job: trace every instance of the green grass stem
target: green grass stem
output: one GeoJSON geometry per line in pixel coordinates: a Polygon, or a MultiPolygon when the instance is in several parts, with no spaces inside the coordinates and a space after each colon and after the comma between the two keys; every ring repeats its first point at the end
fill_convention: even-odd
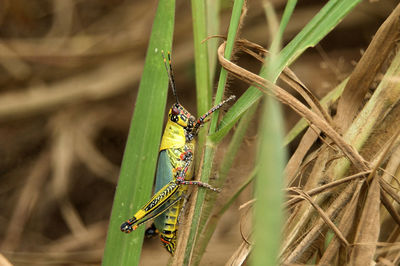
{"type": "MultiPolygon", "coordinates": [[[[186,265],[190,264],[190,260],[191,256],[197,236],[201,231],[204,223],[200,223],[200,218],[204,202],[205,196],[206,191],[199,189],[195,203],[195,209],[193,217],[192,216],[191,227],[187,243],[186,242],[185,259],[184,264],[186,265]]],[[[200,180],[204,182],[208,182],[210,174],[211,174],[212,164],[215,152],[215,146],[208,142],[205,146],[203,166],[201,173],[200,180]]],[[[229,56],[233,48],[235,38],[238,26],[243,3],[243,0],[239,0],[234,2],[233,12],[232,19],[236,19],[236,23],[230,25],[236,25],[228,32],[229,48],[225,49],[228,51],[225,55],[229,56]]],[[[218,102],[222,100],[223,93],[227,76],[227,72],[223,73],[222,70],[220,76],[220,81],[217,90],[217,94],[214,101],[218,102]]],[[[218,114],[217,112],[213,115],[210,127],[211,132],[215,131],[217,119],[218,119],[218,114]]],[[[207,110],[203,111],[206,112],[207,110]]]]}

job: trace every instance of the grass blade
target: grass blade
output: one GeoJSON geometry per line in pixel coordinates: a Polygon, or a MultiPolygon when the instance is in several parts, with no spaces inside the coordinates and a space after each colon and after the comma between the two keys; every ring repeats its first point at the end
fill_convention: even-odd
{"type": "MultiPolygon", "coordinates": [[[[205,191],[199,191],[196,202],[195,212],[192,223],[192,229],[190,233],[190,236],[201,233],[206,220],[212,207],[211,204],[204,206],[205,195],[205,191]]],[[[230,58],[232,53],[234,44],[239,26],[240,18],[245,0],[236,0],[234,3],[230,25],[228,32],[227,43],[227,47],[225,51],[225,57],[230,58]]],[[[213,160],[215,153],[215,146],[211,147],[207,145],[205,152],[201,179],[205,182],[207,182],[211,172],[213,160]]],[[[227,72],[225,69],[221,69],[215,100],[215,104],[222,100],[227,79],[227,72]]],[[[216,128],[219,112],[218,110],[213,114],[210,129],[210,133],[214,132],[216,128]]],[[[192,252],[194,244],[188,244],[187,252],[192,252]]],[[[199,257],[194,259],[198,264],[202,254],[195,254],[199,257]]],[[[193,238],[197,241],[197,237],[193,238]]]]}
{"type": "MultiPolygon", "coordinates": [[[[281,235],[283,224],[283,211],[281,207],[283,203],[284,195],[284,170],[286,162],[286,151],[283,145],[284,127],[284,121],[280,103],[270,95],[264,96],[262,116],[261,121],[259,145],[259,151],[257,165],[259,169],[255,183],[255,197],[257,200],[255,204],[254,221],[254,237],[255,241],[254,248],[251,258],[251,265],[277,265],[279,250],[281,243],[281,235]]],[[[265,11],[269,24],[270,34],[274,37],[270,47],[271,57],[265,62],[267,71],[265,77],[270,80],[276,80],[278,73],[274,73],[273,70],[280,58],[278,55],[283,31],[278,29],[276,15],[271,4],[267,2],[265,5],[265,11]]],[[[292,1],[292,5],[297,4],[292,1]]],[[[286,19],[283,23],[287,23],[286,19]]]]}
{"type": "Polygon", "coordinates": [[[255,185],[255,195],[257,200],[255,205],[254,234],[255,241],[254,250],[251,259],[251,265],[277,265],[277,258],[281,241],[281,228],[283,224],[283,212],[281,207],[283,203],[283,198],[284,176],[283,171],[286,160],[286,155],[283,146],[283,121],[279,103],[269,95],[264,102],[262,120],[262,125],[260,131],[260,146],[258,164],[259,169],[255,185]]]}
{"type": "Polygon", "coordinates": [[[192,7],[193,25],[195,64],[196,89],[197,97],[197,105],[198,115],[201,115],[208,111],[211,104],[211,97],[212,93],[210,80],[209,76],[208,43],[202,41],[206,39],[207,35],[207,30],[205,1],[193,0],[191,2],[192,7]]]}
{"type": "Polygon", "coordinates": [[[127,142],[121,167],[120,176],[114,200],[103,261],[103,265],[138,265],[143,240],[144,226],[129,235],[123,234],[119,229],[122,222],[128,218],[148,200],[150,196],[156,165],[167,95],[168,81],[160,52],[162,49],[171,50],[174,22],[175,0],[160,0],[158,6],[155,17],[143,72],[127,142]]]}
{"type": "MultiPolygon", "coordinates": [[[[207,20],[208,36],[219,35],[220,23],[220,15],[221,5],[220,0],[206,0],[207,12],[207,20]]],[[[208,40],[207,39],[208,45],[209,71],[210,83],[211,89],[215,76],[216,72],[217,60],[217,53],[218,45],[221,41],[216,38],[212,38],[208,40]]]]}
{"type": "MultiPolygon", "coordinates": [[[[183,236],[179,239],[177,253],[184,252],[181,256],[174,258],[174,264],[182,264],[187,265],[191,263],[197,264],[200,261],[192,257],[194,247],[197,236],[201,231],[202,224],[199,220],[202,212],[205,195],[205,191],[201,189],[192,195],[196,200],[195,206],[193,212],[191,209],[188,219],[188,224],[180,232],[183,236]]],[[[215,148],[211,148],[206,145],[207,148],[205,149],[203,166],[201,170],[201,176],[200,180],[204,182],[208,182],[211,171],[215,148]]],[[[243,3],[243,0],[234,2],[234,10],[238,10],[235,17],[237,25],[239,24],[239,20],[243,3]]],[[[225,82],[220,82],[217,92],[216,101],[217,103],[222,98],[225,85],[225,82]]],[[[228,35],[229,42],[232,49],[238,27],[236,26],[236,29],[230,29],[230,33],[228,35]]],[[[196,1],[192,1],[192,7],[194,19],[195,18],[204,13],[199,14],[200,10],[198,9],[194,9],[196,1]]],[[[199,150],[204,142],[200,139],[198,143],[197,153],[200,154],[199,150]]],[[[212,121],[210,127],[211,132],[216,125],[216,121],[212,121]]],[[[213,114],[212,120],[216,120],[219,114],[213,114]]],[[[196,57],[195,60],[204,60],[204,57],[196,57]]],[[[199,86],[197,98],[202,97],[199,93],[199,86]]],[[[196,80],[202,77],[198,77],[196,71],[196,80]]],[[[224,75],[222,71],[220,75],[224,75]]],[[[226,71],[225,73],[225,81],[226,79],[226,71]]],[[[193,26],[196,30],[196,25],[193,26]]],[[[203,112],[209,111],[207,109],[203,112]]],[[[194,255],[197,257],[197,254],[194,255]]],[[[196,44],[196,37],[195,42],[196,44]]]]}

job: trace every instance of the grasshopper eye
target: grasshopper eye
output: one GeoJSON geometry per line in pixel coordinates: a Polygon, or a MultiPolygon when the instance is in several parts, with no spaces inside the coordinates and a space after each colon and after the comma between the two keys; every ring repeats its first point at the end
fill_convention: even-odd
{"type": "Polygon", "coordinates": [[[171,110],[172,115],[176,115],[180,114],[180,111],[178,107],[174,106],[173,106],[171,110]]]}

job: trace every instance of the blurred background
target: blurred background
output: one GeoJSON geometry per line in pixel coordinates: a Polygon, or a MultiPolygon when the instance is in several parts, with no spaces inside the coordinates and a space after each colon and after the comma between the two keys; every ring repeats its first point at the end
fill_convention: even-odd
{"type": "MultiPolygon", "coordinates": [[[[98,265],[101,261],[115,188],[144,61],[157,1],[115,0],[35,0],[0,0],[0,265],[3,256],[16,265],[98,265]]],[[[319,99],[349,74],[376,31],[397,3],[397,0],[363,1],[333,32],[331,32],[315,49],[310,49],[290,67],[319,99]]],[[[190,112],[195,113],[195,85],[190,1],[177,0],[177,6],[173,50],[173,63],[180,100],[190,112]]],[[[248,200],[251,191],[246,191],[224,216],[206,252],[202,264],[223,265],[241,243],[239,219],[249,213],[238,211],[238,206],[248,200]]],[[[269,40],[266,20],[261,0],[249,0],[247,13],[240,36],[267,48],[269,40]]],[[[284,35],[284,44],[290,41],[327,1],[308,0],[299,2],[284,35]]],[[[232,181],[248,176],[254,158],[257,121],[254,121],[232,171],[232,181]]],[[[170,256],[162,247],[158,239],[145,240],[140,265],[164,265],[170,256]]],[[[222,0],[220,33],[224,35],[227,31],[232,1],[222,0]]],[[[238,96],[247,88],[244,83],[231,79],[228,91],[238,96]]],[[[255,72],[261,66],[243,55],[236,55],[240,64],[255,72]]],[[[285,108],[287,130],[295,123],[298,117],[285,108]]],[[[282,14],[286,0],[272,0],[278,15],[282,14]]]]}

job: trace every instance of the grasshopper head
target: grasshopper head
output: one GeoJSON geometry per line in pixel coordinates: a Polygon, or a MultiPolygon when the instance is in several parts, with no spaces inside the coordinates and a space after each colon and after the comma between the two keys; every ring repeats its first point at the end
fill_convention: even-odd
{"type": "Polygon", "coordinates": [[[180,104],[178,103],[174,103],[169,112],[168,117],[171,121],[185,128],[193,128],[195,122],[195,118],[180,104]]]}
{"type": "Polygon", "coordinates": [[[174,77],[172,69],[171,58],[170,52],[168,52],[168,62],[167,64],[167,59],[165,58],[163,50],[162,52],[161,50],[164,61],[164,63],[167,73],[168,77],[173,94],[175,96],[176,102],[171,108],[169,112],[168,118],[173,122],[185,128],[190,130],[193,129],[194,125],[196,121],[194,117],[179,103],[178,98],[176,91],[174,77]]]}

